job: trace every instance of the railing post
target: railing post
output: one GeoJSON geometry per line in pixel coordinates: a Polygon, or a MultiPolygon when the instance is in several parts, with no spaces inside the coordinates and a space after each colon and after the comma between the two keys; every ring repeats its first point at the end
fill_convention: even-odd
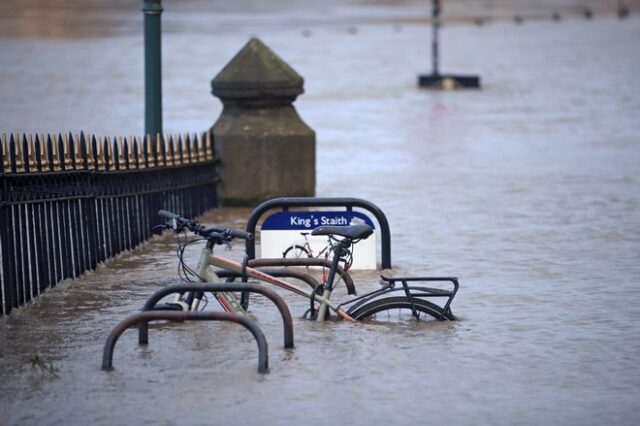
{"type": "Polygon", "coordinates": [[[161,67],[161,16],[163,9],[161,4],[161,0],[144,0],[142,11],[144,15],[144,38],[145,60],[145,135],[151,135],[162,134],[162,102],[161,67]]]}

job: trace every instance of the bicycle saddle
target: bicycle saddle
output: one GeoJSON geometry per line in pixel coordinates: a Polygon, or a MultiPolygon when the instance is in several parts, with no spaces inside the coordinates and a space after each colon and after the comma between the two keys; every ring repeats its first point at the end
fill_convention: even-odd
{"type": "Polygon", "coordinates": [[[369,225],[363,224],[355,224],[357,225],[343,226],[321,226],[312,230],[312,235],[335,235],[344,237],[352,240],[365,239],[373,233],[373,229],[369,225]]]}

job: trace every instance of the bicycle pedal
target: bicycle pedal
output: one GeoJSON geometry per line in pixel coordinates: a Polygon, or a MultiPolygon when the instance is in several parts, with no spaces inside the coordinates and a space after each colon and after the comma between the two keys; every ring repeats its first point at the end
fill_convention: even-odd
{"type": "Polygon", "coordinates": [[[169,303],[167,304],[171,305],[175,305],[177,308],[177,310],[185,311],[189,311],[190,309],[190,305],[185,302],[181,301],[178,301],[169,303]]]}
{"type": "Polygon", "coordinates": [[[153,308],[154,310],[171,311],[186,311],[188,310],[188,306],[186,303],[182,302],[168,302],[166,303],[157,305],[153,308]]]}

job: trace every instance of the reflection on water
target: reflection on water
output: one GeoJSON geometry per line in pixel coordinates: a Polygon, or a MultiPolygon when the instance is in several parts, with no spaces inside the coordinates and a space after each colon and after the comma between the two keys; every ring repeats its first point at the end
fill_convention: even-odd
{"type": "MultiPolygon", "coordinates": [[[[415,89],[416,75],[428,69],[428,27],[410,22],[421,2],[400,2],[392,8],[330,1],[322,17],[304,2],[278,0],[271,12],[263,12],[264,2],[249,2],[257,13],[236,10],[230,2],[212,2],[211,12],[197,13],[206,2],[165,2],[169,30],[163,41],[166,131],[208,129],[219,113],[219,106],[209,93],[208,82],[254,31],[305,77],[306,91],[295,106],[318,135],[318,196],[360,196],[382,207],[391,223],[394,274],[458,275],[462,286],[452,308],[463,320],[455,323],[319,324],[300,319],[308,304],[296,296],[284,294],[295,318],[296,349],[282,349],[282,322],[269,303],[254,297],[252,307],[269,341],[271,374],[256,375],[257,352],[251,335],[232,324],[199,323],[157,327],[150,330],[150,346],[139,348],[135,331],[127,331],[117,344],[112,374],[99,371],[104,340],[116,322],[137,310],[152,291],[177,280],[174,240],[168,235],[111,261],[94,272],[49,291],[40,300],[0,321],[0,424],[206,424],[239,421],[250,424],[405,423],[428,420],[453,424],[543,423],[576,424],[634,424],[640,381],[637,359],[640,352],[640,230],[640,121],[640,60],[637,49],[640,21],[635,15],[622,22],[609,15],[592,20],[539,21],[519,26],[507,20],[489,25],[447,25],[443,31],[443,70],[481,75],[485,88],[475,92],[429,92],[415,89]],[[269,14],[298,22],[347,22],[350,16],[365,16],[354,35],[339,25],[309,25],[310,33],[273,23],[269,14]],[[27,359],[36,351],[61,370],[57,379],[31,370],[27,359]],[[244,22],[233,31],[198,32],[212,22],[244,22]],[[400,30],[390,24],[399,16],[407,17],[400,30]],[[225,19],[213,10],[224,3],[225,19]]],[[[55,15],[64,5],[67,18],[96,16],[101,39],[87,38],[44,40],[0,38],[0,128],[18,131],[89,130],[113,134],[137,133],[142,127],[142,80],[139,2],[120,2],[106,13],[103,2],[1,2],[0,21],[15,35],[24,14],[55,15]]],[[[204,216],[203,221],[242,227],[249,209],[219,209],[204,216]]],[[[492,14],[509,14],[512,8],[544,9],[540,2],[485,2],[492,14]]],[[[354,278],[361,292],[377,287],[376,274],[360,271],[354,278]]],[[[557,4],[576,9],[596,2],[566,1],[557,4]]],[[[240,259],[241,245],[223,254],[240,259]]],[[[446,2],[452,12],[470,2],[446,2]]]]}

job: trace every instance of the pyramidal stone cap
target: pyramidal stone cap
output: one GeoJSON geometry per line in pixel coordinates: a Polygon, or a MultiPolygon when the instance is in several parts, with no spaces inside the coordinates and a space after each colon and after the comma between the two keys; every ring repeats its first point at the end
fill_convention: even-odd
{"type": "Polygon", "coordinates": [[[298,95],[303,94],[303,78],[259,39],[254,37],[249,40],[246,44],[216,76],[211,82],[212,93],[223,100],[244,99],[267,100],[275,98],[284,98],[291,103],[298,95]]]}

